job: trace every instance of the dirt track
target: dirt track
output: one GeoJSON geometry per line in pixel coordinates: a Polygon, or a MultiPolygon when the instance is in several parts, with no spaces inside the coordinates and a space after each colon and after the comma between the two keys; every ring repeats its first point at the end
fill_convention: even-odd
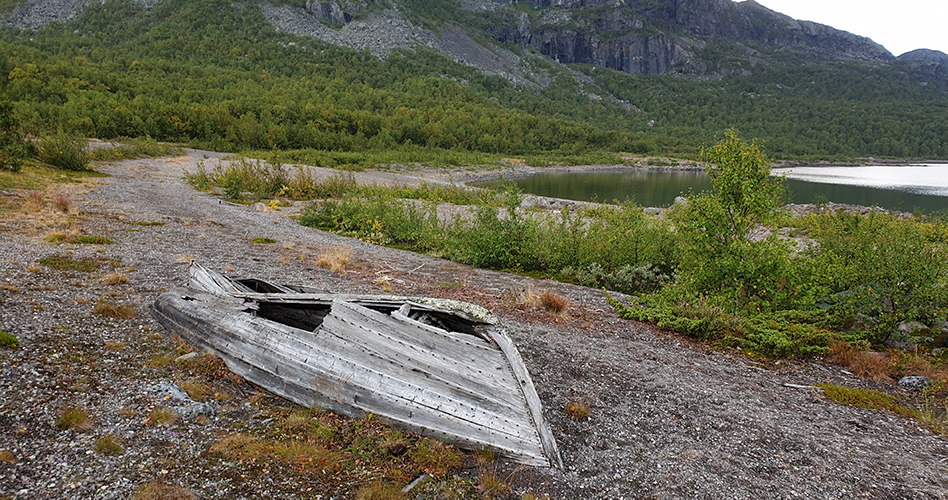
{"type": "MultiPolygon", "coordinates": [[[[816,390],[787,387],[827,381],[857,387],[868,386],[830,365],[785,363],[765,369],[731,352],[712,351],[642,324],[618,320],[596,290],[471,268],[435,258],[377,246],[301,227],[286,216],[293,210],[261,212],[193,191],[181,180],[182,170],[201,160],[214,162],[215,154],[189,150],[186,157],[127,161],[98,167],[113,176],[96,182],[92,190],[72,194],[73,216],[28,217],[21,213],[0,213],[0,284],[11,285],[0,291],[0,328],[19,337],[19,350],[0,349],[0,449],[14,454],[15,464],[0,460],[0,495],[19,498],[72,497],[125,498],[139,484],[160,476],[210,498],[287,496],[296,487],[264,474],[239,478],[240,465],[210,464],[203,453],[220,433],[237,426],[256,430],[264,426],[241,401],[216,404],[215,417],[204,423],[157,427],[144,425],[142,417],[162,396],[147,389],[167,380],[146,362],[168,344],[152,334],[161,329],[146,313],[159,291],[185,283],[187,258],[215,269],[287,283],[304,283],[339,292],[379,292],[378,278],[390,277],[395,293],[457,297],[486,306],[504,319],[530,370],[563,455],[567,470],[518,470],[513,475],[515,491],[549,492],[553,498],[948,498],[948,441],[919,428],[919,423],[886,413],[839,406],[824,400],[816,390]],[[574,302],[570,319],[559,320],[518,303],[518,295],[526,288],[554,290],[574,302]],[[328,273],[312,264],[322,246],[351,245],[356,264],[345,275],[328,273]],[[87,433],[57,432],[54,422],[62,407],[80,405],[94,410],[95,428],[87,433]],[[44,256],[69,253],[74,258],[97,258],[109,264],[94,273],[54,271],[36,263],[44,256]],[[106,294],[137,309],[138,318],[114,321],[91,314],[93,304],[106,294]],[[43,240],[51,231],[71,229],[114,239],[114,245],[49,244],[43,240]],[[122,436],[127,453],[115,458],[90,452],[94,437],[107,431],[122,436]],[[562,411],[568,398],[587,398],[594,403],[590,419],[575,422],[562,411]],[[128,285],[104,285],[106,267],[128,274],[128,285]],[[256,236],[277,240],[272,246],[251,243],[256,236]],[[105,351],[104,344],[124,343],[124,350],[105,351]]],[[[361,179],[393,180],[394,174],[368,174],[361,179]]]]}

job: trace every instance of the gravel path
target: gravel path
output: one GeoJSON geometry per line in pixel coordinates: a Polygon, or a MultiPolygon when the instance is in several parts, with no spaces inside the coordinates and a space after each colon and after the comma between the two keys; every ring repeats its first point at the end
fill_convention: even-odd
{"type": "MultiPolygon", "coordinates": [[[[221,157],[217,154],[190,150],[183,157],[127,161],[98,167],[111,175],[84,189],[69,188],[72,213],[0,211],[0,330],[17,335],[19,349],[0,349],[0,453],[0,498],[127,498],[140,484],[157,479],[184,486],[206,498],[311,497],[294,479],[207,457],[206,449],[226,432],[264,430],[270,422],[258,416],[253,386],[235,383],[233,400],[207,403],[196,410],[206,416],[163,426],[149,424],[150,409],[168,403],[167,387],[177,380],[149,361],[173,348],[146,310],[161,291],[186,282],[186,260],[193,258],[215,270],[344,292],[379,292],[378,277],[390,277],[397,293],[439,295],[484,304],[504,319],[532,374],[566,464],[565,471],[507,468],[517,497],[526,488],[558,498],[945,498],[948,494],[948,441],[919,428],[919,423],[886,413],[840,406],[824,400],[817,390],[785,387],[826,382],[869,388],[835,367],[814,363],[784,363],[766,368],[726,351],[713,351],[645,325],[617,319],[597,290],[479,270],[430,257],[376,246],[306,228],[286,217],[295,210],[261,212],[190,190],[181,179],[183,169],[221,157]],[[567,295],[574,303],[570,318],[557,319],[519,304],[516,296],[528,286],[567,295]],[[355,264],[343,276],[317,268],[313,262],[325,245],[351,245],[355,264]],[[94,272],[56,271],[37,262],[52,253],[78,259],[96,259],[102,265],[94,272]],[[93,424],[83,432],[57,431],[56,419],[64,407],[88,408],[93,424]],[[108,236],[113,245],[51,244],[44,239],[56,231],[108,236]],[[134,307],[138,317],[126,320],[108,319],[91,313],[101,298],[134,307]],[[117,457],[94,452],[94,441],[107,433],[120,437],[126,451],[117,457]],[[564,414],[566,400],[585,398],[593,404],[590,418],[577,422],[564,414]],[[129,284],[105,285],[107,273],[126,274],[129,284]],[[271,237],[277,244],[252,244],[254,237],[271,237]]],[[[410,183],[414,174],[365,174],[360,179],[410,183]]],[[[0,196],[7,205],[25,202],[21,193],[0,196]]]]}

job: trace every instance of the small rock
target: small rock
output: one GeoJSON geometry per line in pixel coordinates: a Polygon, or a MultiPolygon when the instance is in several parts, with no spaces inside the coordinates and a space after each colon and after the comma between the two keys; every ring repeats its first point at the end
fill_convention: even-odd
{"type": "Polygon", "coordinates": [[[926,377],[920,376],[905,376],[900,379],[898,383],[899,387],[921,389],[926,387],[931,384],[931,380],[926,377]]]}

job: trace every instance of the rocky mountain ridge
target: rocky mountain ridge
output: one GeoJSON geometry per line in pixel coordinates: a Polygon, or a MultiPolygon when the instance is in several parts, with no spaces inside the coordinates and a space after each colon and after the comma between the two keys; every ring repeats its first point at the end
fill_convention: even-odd
{"type": "MultiPolygon", "coordinates": [[[[461,0],[458,11],[469,15],[466,22],[439,22],[437,31],[418,26],[418,16],[405,15],[407,7],[396,2],[383,9],[376,3],[363,0],[308,0],[303,7],[260,3],[266,18],[279,29],[346,47],[369,50],[381,58],[395,48],[429,47],[491,74],[502,75],[515,84],[543,85],[544,77],[525,69],[520,56],[503,47],[517,46],[526,55],[535,54],[560,63],[590,64],[632,74],[679,75],[699,77],[746,74],[769,58],[787,56],[803,62],[842,61],[889,62],[897,58],[870,39],[808,21],[798,21],[749,0],[738,3],[728,0],[529,0],[529,4],[497,0],[461,0]]],[[[16,9],[4,24],[34,29],[50,22],[74,19],[86,5],[104,0],[29,0],[16,9]]],[[[136,0],[141,7],[150,8],[161,0],[136,0]]]]}

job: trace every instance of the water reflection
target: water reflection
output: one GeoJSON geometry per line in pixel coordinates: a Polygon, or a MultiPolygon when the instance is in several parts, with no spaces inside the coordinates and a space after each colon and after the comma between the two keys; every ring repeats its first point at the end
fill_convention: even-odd
{"type": "MultiPolygon", "coordinates": [[[[909,167],[798,167],[790,169],[775,169],[773,173],[787,176],[786,184],[794,203],[809,203],[821,198],[833,202],[869,206],[878,206],[892,210],[912,211],[917,208],[927,212],[948,210],[948,165],[921,165],[909,167]]],[[[711,190],[709,177],[701,171],[636,170],[625,172],[564,173],[543,174],[516,180],[517,185],[526,192],[544,196],[585,201],[620,202],[630,200],[644,206],[668,206],[681,194],[711,190]]]]}

